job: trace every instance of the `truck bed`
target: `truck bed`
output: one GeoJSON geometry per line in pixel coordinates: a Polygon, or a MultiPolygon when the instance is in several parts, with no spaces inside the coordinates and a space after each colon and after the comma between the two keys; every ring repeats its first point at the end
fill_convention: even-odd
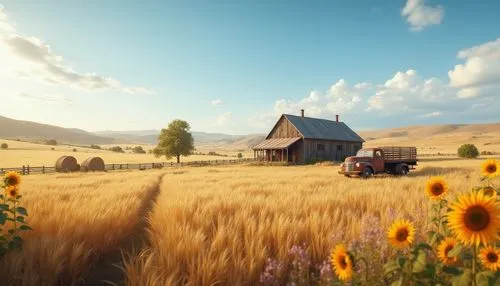
{"type": "Polygon", "coordinates": [[[388,146],[380,147],[380,149],[382,149],[384,153],[384,159],[387,163],[398,162],[403,162],[412,163],[416,164],[417,158],[417,156],[416,147],[408,147],[388,146]]]}

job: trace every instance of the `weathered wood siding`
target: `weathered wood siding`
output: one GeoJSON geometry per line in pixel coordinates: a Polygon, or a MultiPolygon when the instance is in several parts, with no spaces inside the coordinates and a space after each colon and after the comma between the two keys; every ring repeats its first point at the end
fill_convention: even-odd
{"type": "Polygon", "coordinates": [[[334,141],[330,140],[308,139],[304,139],[304,162],[315,159],[329,160],[336,161],[343,161],[347,157],[355,155],[358,150],[362,148],[362,143],[360,142],[334,141]],[[320,144],[324,147],[320,148],[320,144]]]}
{"type": "Polygon", "coordinates": [[[301,137],[300,133],[298,131],[285,117],[281,117],[275,127],[270,133],[266,139],[277,138],[288,138],[301,137]]]}

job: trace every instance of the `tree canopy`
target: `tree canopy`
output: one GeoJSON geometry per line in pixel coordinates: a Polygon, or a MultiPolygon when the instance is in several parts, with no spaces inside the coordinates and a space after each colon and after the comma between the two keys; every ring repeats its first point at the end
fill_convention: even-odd
{"type": "Polygon", "coordinates": [[[186,121],[180,120],[174,120],[170,122],[167,129],[162,129],[158,139],[158,145],[153,151],[156,157],[165,156],[167,160],[173,157],[177,157],[177,163],[181,162],[180,161],[180,156],[189,156],[194,150],[194,141],[192,135],[189,131],[190,131],[190,125],[186,121]]]}

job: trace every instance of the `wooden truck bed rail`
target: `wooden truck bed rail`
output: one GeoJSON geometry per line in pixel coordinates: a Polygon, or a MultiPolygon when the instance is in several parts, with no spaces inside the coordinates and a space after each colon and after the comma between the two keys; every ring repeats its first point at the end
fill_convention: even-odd
{"type": "Polygon", "coordinates": [[[388,146],[384,147],[380,147],[380,149],[382,149],[384,153],[384,159],[387,161],[403,161],[401,160],[416,161],[417,159],[417,154],[416,147],[403,147],[388,146]]]}

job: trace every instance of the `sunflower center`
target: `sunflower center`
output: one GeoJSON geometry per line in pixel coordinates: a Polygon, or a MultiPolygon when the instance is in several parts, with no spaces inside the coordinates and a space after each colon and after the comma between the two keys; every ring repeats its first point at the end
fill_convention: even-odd
{"type": "Polygon", "coordinates": [[[486,168],[488,173],[495,173],[497,170],[496,164],[491,164],[486,167],[488,168],[486,168]]]}
{"type": "Polygon", "coordinates": [[[444,191],[444,186],[440,183],[435,183],[434,185],[433,183],[431,190],[434,195],[437,196],[441,195],[444,191]]]}
{"type": "Polygon", "coordinates": [[[17,192],[16,189],[12,189],[9,191],[9,195],[12,197],[16,196],[17,192]]]}
{"type": "Polygon", "coordinates": [[[341,256],[340,258],[339,256],[339,264],[341,269],[346,269],[348,265],[347,264],[346,258],[345,256],[341,256]]]}
{"type": "Polygon", "coordinates": [[[406,241],[407,238],[409,234],[408,230],[405,228],[398,230],[395,237],[397,241],[403,242],[406,241]]]}
{"type": "Polygon", "coordinates": [[[449,251],[451,251],[454,247],[453,245],[449,245],[445,248],[444,252],[446,257],[448,255],[449,251]]]}
{"type": "Polygon", "coordinates": [[[480,206],[473,206],[466,210],[464,221],[467,228],[474,231],[481,231],[487,228],[490,222],[490,216],[487,210],[480,206]]]}
{"type": "Polygon", "coordinates": [[[493,263],[497,263],[498,261],[498,256],[497,254],[493,252],[489,252],[487,255],[487,258],[488,262],[493,263]]]}

